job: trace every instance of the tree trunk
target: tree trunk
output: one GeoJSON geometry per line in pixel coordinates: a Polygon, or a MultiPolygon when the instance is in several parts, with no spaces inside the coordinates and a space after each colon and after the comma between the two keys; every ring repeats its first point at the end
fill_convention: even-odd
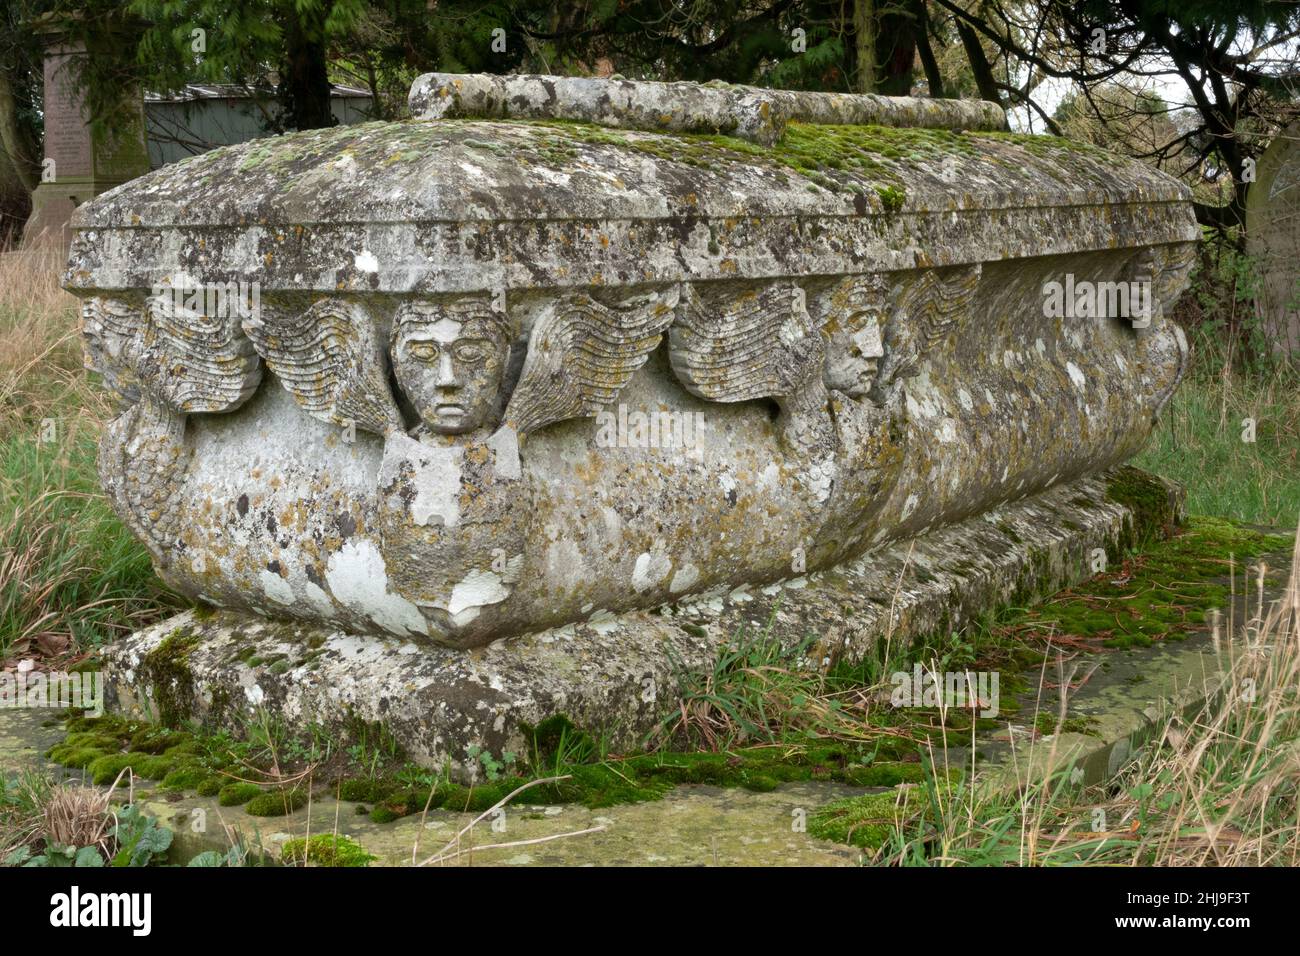
{"type": "Polygon", "coordinates": [[[878,75],[878,64],[876,58],[876,51],[878,35],[878,26],[875,0],[855,0],[853,11],[853,24],[855,63],[855,90],[860,93],[872,93],[876,91],[878,75]]]}
{"type": "Polygon", "coordinates": [[[958,19],[955,24],[971,67],[974,79],[981,98],[996,103],[1002,102],[992,69],[983,50],[978,36],[972,28],[958,19]]]}
{"type": "Polygon", "coordinates": [[[309,29],[294,16],[286,25],[286,68],[281,78],[281,90],[287,110],[287,126],[299,130],[322,128],[336,125],[331,109],[331,85],[328,75],[322,16],[319,23],[311,24],[314,29],[309,29]]]}
{"type": "Polygon", "coordinates": [[[40,165],[36,145],[30,142],[18,125],[17,108],[9,78],[4,71],[0,69],[0,144],[19,183],[28,194],[34,192],[38,183],[40,165]]]}
{"type": "Polygon", "coordinates": [[[911,0],[911,9],[915,19],[915,34],[917,50],[925,73],[930,97],[941,98],[945,96],[943,80],[937,61],[930,43],[928,10],[925,0],[911,0]]]}

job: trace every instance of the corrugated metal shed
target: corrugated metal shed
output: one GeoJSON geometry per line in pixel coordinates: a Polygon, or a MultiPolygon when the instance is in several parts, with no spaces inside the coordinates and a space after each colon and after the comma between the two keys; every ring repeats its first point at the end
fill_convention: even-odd
{"type": "MultiPolygon", "coordinates": [[[[272,134],[272,119],[278,107],[272,90],[220,84],[192,84],[181,90],[164,94],[145,92],[148,148],[151,168],[156,168],[216,147],[243,142],[272,134]]],[[[332,88],[332,112],[341,126],[371,120],[371,92],[360,88],[337,85],[332,88]]]]}

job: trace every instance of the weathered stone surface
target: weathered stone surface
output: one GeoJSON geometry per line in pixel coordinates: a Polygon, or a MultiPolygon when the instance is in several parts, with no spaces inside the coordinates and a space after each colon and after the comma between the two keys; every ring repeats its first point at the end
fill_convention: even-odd
{"type": "Polygon", "coordinates": [[[718,588],[652,612],[594,616],[590,621],[495,643],[470,652],[429,647],[392,637],[358,636],[317,625],[270,621],[251,615],[186,613],[105,649],[108,698],[118,710],[175,721],[192,718],[237,729],[257,708],[270,708],[292,724],[350,725],[353,720],[380,721],[415,760],[439,767],[446,761],[459,774],[472,773],[469,746],[517,751],[523,742],[518,725],[558,714],[608,733],[613,747],[630,747],[660,719],[684,673],[708,671],[721,647],[743,635],[767,634],[793,648],[815,635],[805,666],[819,668],[858,659],[884,637],[896,642],[948,631],[1008,601],[1029,601],[1089,575],[1093,548],[1104,548],[1114,560],[1151,524],[1180,514],[1182,493],[1173,486],[1154,491],[1150,509],[1136,511],[1108,496],[1106,479],[1082,478],[834,568],[759,587],[718,588]]]}
{"type": "Polygon", "coordinates": [[[1255,257],[1261,280],[1258,299],[1262,329],[1278,351],[1300,355],[1300,120],[1281,131],[1259,160],[1256,180],[1247,193],[1247,215],[1248,251],[1255,257]]]}
{"type": "Polygon", "coordinates": [[[728,134],[768,146],[778,141],[790,121],[828,125],[870,125],[962,130],[1005,130],[1006,116],[995,102],[776,90],[714,82],[702,85],[688,82],[672,83],[554,76],[432,73],[420,76],[412,86],[408,102],[412,116],[419,119],[563,119],[616,128],[671,132],[728,134]]]}
{"type": "MultiPolygon", "coordinates": [[[[568,123],[437,119],[307,133],[215,151],[141,179],[80,209],[67,286],[84,299],[89,358],[126,405],[107,431],[100,470],[114,502],[175,588],[210,605],[460,648],[650,608],[684,597],[753,586],[828,567],[1120,462],[1139,447],[1182,373],[1187,344],[1160,308],[1182,288],[1196,229],[1186,188],[1151,169],[1062,141],[1006,134],[791,123],[771,149],[728,137],[608,130],[568,123]],[[1065,318],[1044,306],[1047,285],[1064,280],[1101,286],[1150,280],[1156,302],[1142,317],[1102,310],[1065,318]],[[255,283],[246,315],[183,293],[237,280],[255,283]]],[[[767,92],[610,82],[601,87],[613,101],[696,103],[767,92]]],[[[857,99],[775,94],[786,117],[856,118],[857,99]]],[[[565,81],[526,115],[562,116],[603,81],[565,81]]]]}

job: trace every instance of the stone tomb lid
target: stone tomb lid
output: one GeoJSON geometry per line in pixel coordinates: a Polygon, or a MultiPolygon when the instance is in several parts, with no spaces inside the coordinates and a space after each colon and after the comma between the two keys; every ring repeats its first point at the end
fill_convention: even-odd
{"type": "Polygon", "coordinates": [[[81,206],[75,216],[70,289],[139,288],[179,273],[259,279],[269,288],[316,290],[449,291],[819,274],[835,275],[1195,240],[1188,187],[1148,166],[1066,140],[1001,132],[790,122],[771,148],[733,136],[622,129],[568,121],[466,118],[374,123],[262,139],[217,150],[157,170],[81,206]]]}

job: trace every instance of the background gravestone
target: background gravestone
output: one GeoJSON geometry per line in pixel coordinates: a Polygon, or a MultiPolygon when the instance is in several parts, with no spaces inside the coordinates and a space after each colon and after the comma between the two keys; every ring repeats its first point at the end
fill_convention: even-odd
{"type": "Polygon", "coordinates": [[[1259,262],[1262,276],[1259,304],[1265,332],[1279,351],[1300,355],[1300,121],[1296,121],[1282,131],[1262,156],[1258,165],[1257,180],[1248,193],[1247,211],[1248,250],[1259,262]]]}
{"type": "Polygon", "coordinates": [[[143,97],[139,89],[131,89],[126,95],[131,102],[130,122],[116,124],[112,132],[94,133],[83,110],[84,97],[76,85],[77,60],[87,55],[84,45],[71,39],[61,27],[52,23],[43,30],[48,39],[44,67],[44,157],[46,161],[41,182],[32,198],[32,212],[24,231],[23,244],[28,247],[47,242],[69,245],[68,220],[78,205],[150,170],[144,135],[143,97]]]}

